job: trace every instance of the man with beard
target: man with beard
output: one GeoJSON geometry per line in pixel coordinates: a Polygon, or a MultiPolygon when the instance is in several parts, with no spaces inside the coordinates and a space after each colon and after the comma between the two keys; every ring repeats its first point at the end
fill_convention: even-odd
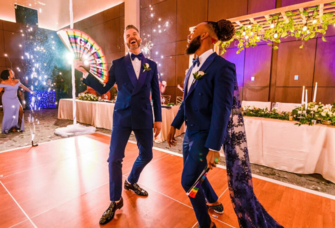
{"type": "MultiPolygon", "coordinates": [[[[187,130],[184,137],[183,146],[184,168],[182,174],[182,185],[185,191],[188,191],[205,168],[208,167],[211,169],[218,163],[220,156],[219,151],[224,141],[225,136],[233,102],[234,82],[236,73],[235,70],[235,65],[218,56],[213,50],[214,44],[217,40],[226,41],[231,39],[235,32],[234,27],[231,22],[224,20],[217,22],[204,22],[197,25],[194,30],[188,37],[188,42],[187,55],[194,54],[198,57],[193,60],[193,65],[187,73],[184,85],[184,99],[176,116],[172,124],[168,139],[169,145],[176,146],[176,141],[174,137],[176,128],[179,130],[185,120],[187,126],[187,130]]],[[[224,211],[221,203],[217,202],[218,198],[208,180],[206,179],[202,184],[195,198],[189,197],[193,206],[200,228],[209,228],[216,227],[208,213],[208,208],[217,206],[221,207],[219,211],[224,211]]]]}
{"type": "Polygon", "coordinates": [[[152,160],[153,134],[153,126],[155,133],[155,138],[160,133],[161,127],[161,111],[160,94],[157,73],[157,66],[155,62],[145,58],[140,49],[141,43],[141,39],[139,35],[139,31],[134,25],[128,25],[125,30],[124,35],[125,44],[128,46],[129,54],[119,59],[113,61],[112,65],[109,71],[109,79],[105,86],[100,83],[91,75],[85,72],[88,70],[83,69],[84,64],[80,61],[74,62],[76,69],[84,72],[84,83],[93,88],[100,94],[104,94],[112,88],[115,83],[118,85],[118,94],[114,109],[113,124],[110,147],[110,151],[108,160],[109,164],[110,205],[103,214],[100,220],[99,224],[106,224],[114,218],[115,211],[122,208],[123,204],[123,200],[121,195],[122,187],[122,161],[124,157],[125,149],[127,142],[132,131],[134,131],[139,151],[139,155],[133,166],[132,170],[124,184],[125,190],[131,190],[136,194],[140,196],[148,196],[148,192],[143,189],[137,184],[140,174],[144,168],[152,160]],[[150,92],[152,95],[155,121],[153,125],[153,117],[152,108],[150,100],[150,92]]]}

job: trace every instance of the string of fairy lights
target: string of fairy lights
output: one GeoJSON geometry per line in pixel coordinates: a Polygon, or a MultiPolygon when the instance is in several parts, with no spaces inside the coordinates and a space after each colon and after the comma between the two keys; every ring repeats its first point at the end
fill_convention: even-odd
{"type": "MultiPolygon", "coordinates": [[[[10,63],[11,67],[17,75],[21,75],[20,79],[23,84],[33,91],[35,91],[35,94],[29,94],[27,98],[22,101],[23,105],[38,110],[46,108],[57,108],[56,93],[57,91],[56,84],[54,72],[52,72],[52,56],[57,54],[57,50],[59,53],[58,41],[54,38],[57,37],[55,31],[53,35],[48,34],[48,35],[43,34],[42,29],[32,26],[26,25],[19,31],[23,40],[16,45],[22,54],[20,57],[21,61],[19,65],[17,61],[12,62],[13,59],[17,60],[18,56],[9,56],[6,52],[4,56],[10,63]]],[[[150,32],[142,34],[143,39],[142,52],[150,59],[157,63],[158,67],[162,68],[165,56],[157,50],[153,51],[155,45],[152,36],[169,32],[172,22],[168,20],[164,21],[160,17],[156,17],[153,5],[149,5],[150,12],[149,16],[153,26],[150,32]]],[[[65,65],[69,67],[68,61],[73,57],[69,56],[63,60],[65,65]]],[[[64,74],[61,72],[57,72],[57,76],[61,76],[64,74]]],[[[165,74],[161,73],[162,77],[165,74]]]]}
{"type": "MultiPolygon", "coordinates": [[[[20,79],[21,83],[26,86],[31,90],[35,92],[34,94],[30,94],[22,100],[22,105],[38,110],[48,108],[57,108],[56,93],[56,86],[52,70],[53,66],[60,64],[55,58],[57,55],[56,51],[58,42],[55,40],[56,34],[55,32],[46,30],[27,25],[19,31],[23,40],[17,44],[18,51],[23,54],[19,57],[21,61],[17,61],[18,57],[16,54],[12,58],[6,52],[4,56],[10,63],[10,67],[15,73],[17,78],[20,79]]],[[[62,75],[62,71],[57,74],[62,75]]],[[[21,93],[25,90],[21,89],[21,93]]]]}
{"type": "MultiPolygon", "coordinates": [[[[144,45],[142,45],[142,52],[150,59],[156,62],[158,66],[158,67],[162,67],[162,62],[165,57],[165,56],[158,51],[156,51],[152,53],[153,48],[155,45],[153,41],[152,40],[152,35],[149,33],[142,33],[143,41],[144,41],[144,45]]],[[[156,34],[160,34],[168,32],[172,24],[172,22],[168,20],[164,21],[163,22],[162,18],[154,16],[156,15],[153,5],[149,5],[150,12],[150,16],[151,24],[153,25],[152,29],[152,33],[156,34]]],[[[161,73],[159,74],[162,76],[165,74],[161,73]]]]}

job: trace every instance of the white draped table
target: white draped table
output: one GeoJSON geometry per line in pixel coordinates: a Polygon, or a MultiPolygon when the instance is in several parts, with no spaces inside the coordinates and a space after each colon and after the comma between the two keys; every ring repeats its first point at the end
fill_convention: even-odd
{"type": "MultiPolygon", "coordinates": [[[[326,179],[335,183],[335,127],[329,127],[322,125],[309,126],[305,125],[298,126],[294,124],[295,122],[261,118],[255,117],[244,117],[250,158],[251,163],[262,165],[280,170],[296,173],[305,174],[319,173],[326,179]]],[[[83,101],[77,100],[77,121],[98,127],[108,129],[112,129],[113,119],[114,104],[110,103],[83,101]]],[[[177,113],[179,106],[175,106],[170,109],[162,108],[162,130],[159,136],[154,140],[157,142],[162,142],[166,140],[172,122],[177,113]]],[[[72,119],[72,99],[61,99],[59,103],[58,116],[59,119],[72,119]]],[[[177,135],[180,135],[186,131],[184,124],[181,129],[177,131],[177,135]]]]}
{"type": "Polygon", "coordinates": [[[295,122],[253,117],[244,117],[250,158],[251,163],[259,164],[281,170],[295,173],[306,174],[318,173],[331,182],[335,183],[335,127],[320,125],[309,126],[305,125],[298,126],[294,124],[295,122]]]}
{"type": "MultiPolygon", "coordinates": [[[[88,124],[96,127],[103,128],[112,130],[113,122],[114,103],[102,102],[90,101],[86,101],[76,100],[77,109],[76,116],[78,122],[88,124]]],[[[165,108],[162,108],[162,128],[161,132],[155,140],[157,142],[161,142],[165,141],[170,130],[170,126],[179,109],[179,106],[174,106],[169,109],[165,108]]],[[[72,115],[73,115],[72,99],[62,99],[59,101],[58,114],[58,119],[73,119],[72,115]]],[[[183,134],[186,129],[184,124],[181,129],[176,131],[177,136],[183,134]]]]}

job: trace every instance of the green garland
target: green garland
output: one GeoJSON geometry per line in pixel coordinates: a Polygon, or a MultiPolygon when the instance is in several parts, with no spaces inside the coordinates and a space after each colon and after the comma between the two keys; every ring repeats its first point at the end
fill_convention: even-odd
{"type": "Polygon", "coordinates": [[[308,103],[307,110],[306,110],[304,106],[299,107],[293,110],[292,113],[297,118],[299,118],[300,125],[302,124],[306,124],[313,125],[313,120],[321,122],[324,121],[330,121],[332,125],[335,125],[335,103],[332,104],[334,105],[325,105],[320,102],[319,104],[311,102],[312,103],[308,103]]]}
{"type": "MultiPolygon", "coordinates": [[[[281,39],[285,39],[289,37],[294,37],[302,41],[300,48],[303,48],[304,42],[319,36],[321,36],[323,41],[326,42],[325,36],[329,25],[335,24],[335,20],[333,17],[334,13],[329,13],[323,14],[320,21],[319,6],[316,7],[305,9],[302,12],[298,10],[298,11],[285,12],[287,19],[280,18],[280,14],[277,14],[270,17],[266,24],[270,28],[265,29],[259,24],[244,25],[237,29],[235,36],[229,41],[218,44],[222,47],[222,55],[231,44],[231,43],[237,40],[238,44],[237,45],[238,49],[237,54],[249,47],[255,47],[260,42],[265,41],[268,45],[272,45],[274,50],[278,50],[278,45],[273,45],[281,43],[281,39]],[[298,15],[304,15],[307,21],[303,24],[296,24],[293,18],[298,15]]],[[[331,5],[335,5],[335,2],[332,2],[331,5]]]]}
{"type": "Polygon", "coordinates": [[[261,109],[253,107],[254,108],[248,107],[244,107],[243,114],[244,116],[257,117],[277,119],[284,120],[289,120],[292,115],[292,120],[297,121],[296,125],[300,125],[304,124],[313,125],[313,122],[317,122],[330,121],[331,125],[335,125],[335,103],[332,105],[325,105],[321,103],[317,104],[312,102],[307,105],[307,111],[304,106],[298,107],[290,112],[286,112],[278,113],[276,109],[270,111],[266,108],[267,109],[261,109]]]}
{"type": "Polygon", "coordinates": [[[243,112],[243,114],[244,116],[257,117],[267,118],[285,120],[289,120],[289,113],[285,112],[279,113],[274,109],[273,111],[269,111],[266,107],[266,109],[253,108],[247,107],[243,112]]]}
{"type": "Polygon", "coordinates": [[[78,98],[79,100],[88,101],[98,101],[98,97],[97,96],[93,94],[88,94],[89,93],[85,94],[79,94],[78,98]]]}

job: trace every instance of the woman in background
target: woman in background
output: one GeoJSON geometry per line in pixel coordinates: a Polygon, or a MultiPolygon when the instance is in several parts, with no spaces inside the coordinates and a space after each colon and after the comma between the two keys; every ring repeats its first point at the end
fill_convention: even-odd
{"type": "Polygon", "coordinates": [[[18,98],[17,92],[20,87],[29,92],[32,93],[28,88],[21,84],[19,80],[15,79],[14,78],[15,73],[11,70],[3,70],[1,73],[1,78],[2,80],[0,84],[0,93],[5,87],[5,91],[2,97],[2,102],[4,115],[2,123],[2,133],[8,134],[11,131],[15,132],[19,130],[24,132],[23,110],[18,98]]]}

